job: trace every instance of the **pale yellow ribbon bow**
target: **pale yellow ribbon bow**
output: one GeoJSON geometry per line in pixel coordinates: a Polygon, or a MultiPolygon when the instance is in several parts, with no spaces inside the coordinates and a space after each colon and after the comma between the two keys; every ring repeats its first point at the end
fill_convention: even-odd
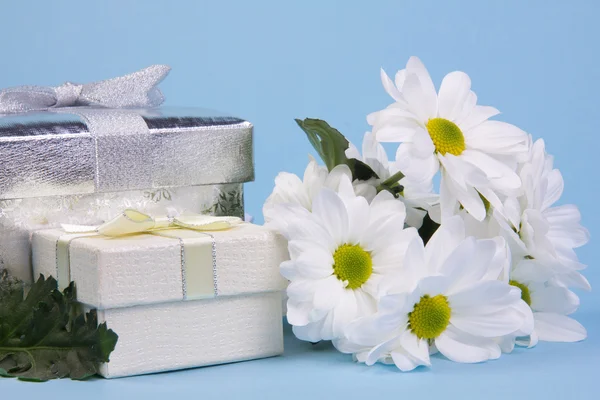
{"type": "Polygon", "coordinates": [[[154,218],[137,210],[127,209],[123,213],[111,220],[99,226],[75,225],[62,224],[62,228],[67,233],[58,238],[56,246],[57,276],[60,287],[66,287],[70,281],[70,257],[69,252],[70,244],[74,239],[96,236],[118,237],[145,233],[168,237],[179,240],[181,250],[182,294],[183,300],[190,300],[206,298],[217,296],[218,292],[217,281],[216,246],[215,237],[208,232],[230,229],[244,222],[241,218],[226,216],[221,217],[201,215],[189,215],[176,217],[158,217],[154,218]],[[195,235],[183,234],[187,231],[195,231],[204,235],[195,235]],[[178,229],[183,232],[177,233],[178,229]]]}
{"type": "Polygon", "coordinates": [[[177,228],[201,231],[215,231],[228,229],[243,222],[241,218],[237,217],[226,216],[188,215],[176,217],[160,217],[154,218],[149,215],[133,209],[127,209],[123,213],[109,221],[99,226],[76,225],[62,224],[63,230],[68,233],[96,233],[104,236],[115,237],[133,234],[137,234],[160,230],[177,228]]]}

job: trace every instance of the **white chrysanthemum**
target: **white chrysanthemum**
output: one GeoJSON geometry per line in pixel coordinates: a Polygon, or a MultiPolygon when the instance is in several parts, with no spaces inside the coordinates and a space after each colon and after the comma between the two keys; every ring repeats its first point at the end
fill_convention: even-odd
{"type": "Polygon", "coordinates": [[[494,339],[531,326],[531,311],[523,301],[519,290],[498,278],[507,266],[505,247],[501,238],[478,240],[472,237],[465,238],[464,225],[458,216],[445,221],[425,247],[419,237],[408,248],[401,274],[397,277],[393,291],[381,298],[376,314],[359,319],[348,327],[345,339],[337,342],[336,346],[342,351],[354,353],[357,359],[370,365],[378,361],[393,363],[401,370],[408,371],[422,365],[430,366],[430,350],[436,349],[451,360],[459,362],[479,362],[499,357],[502,351],[494,339]]]}
{"type": "Polygon", "coordinates": [[[382,69],[381,74],[383,85],[395,102],[384,110],[369,115],[368,120],[377,139],[382,142],[402,142],[397,151],[398,168],[406,175],[418,179],[432,179],[440,168],[442,174],[440,193],[442,215],[453,215],[460,204],[478,220],[483,220],[486,214],[482,195],[499,210],[503,207],[497,193],[510,193],[520,187],[520,180],[515,171],[517,161],[527,152],[527,135],[520,129],[507,123],[487,120],[500,112],[494,108],[476,105],[477,97],[471,90],[471,80],[465,73],[458,71],[450,73],[444,77],[438,94],[425,67],[417,57],[411,57],[405,69],[396,74],[395,85],[382,69]]]}
{"type": "Polygon", "coordinates": [[[313,157],[309,155],[309,161],[302,180],[294,173],[280,172],[275,179],[275,186],[272,193],[267,199],[263,207],[263,211],[267,220],[270,218],[270,213],[275,204],[288,203],[297,204],[310,211],[312,208],[312,202],[317,193],[324,187],[337,191],[341,177],[344,176],[351,177],[351,170],[345,165],[336,166],[330,173],[325,166],[320,166],[313,157]]]}
{"type": "MultiPolygon", "coordinates": [[[[374,198],[377,193],[377,186],[384,181],[400,171],[395,164],[389,162],[388,157],[382,145],[376,141],[375,137],[372,133],[368,132],[364,135],[362,146],[362,156],[356,147],[351,143],[346,152],[347,158],[354,158],[359,160],[370,166],[380,179],[372,179],[368,181],[354,183],[356,193],[365,197],[370,201],[374,198]]],[[[433,186],[430,180],[417,181],[405,176],[398,182],[403,186],[404,190],[399,198],[405,204],[407,214],[406,221],[407,225],[417,228],[421,227],[424,217],[428,211],[433,219],[439,222],[439,196],[433,193],[433,186]]]]}
{"type": "Polygon", "coordinates": [[[379,193],[370,204],[364,197],[355,197],[349,178],[342,178],[340,194],[324,187],[313,200],[311,212],[296,204],[281,204],[275,206],[277,218],[281,218],[286,222],[273,221],[287,239],[291,260],[281,264],[281,274],[290,281],[288,288],[287,317],[297,338],[313,342],[335,339],[342,335],[346,326],[357,317],[371,314],[375,311],[378,285],[400,268],[408,242],[419,235],[414,228],[403,229],[405,216],[405,206],[386,191],[379,193]]]}
{"type": "MultiPolygon", "coordinates": [[[[587,290],[591,289],[589,283],[580,272],[587,266],[580,263],[574,249],[584,245],[589,241],[589,232],[580,224],[581,216],[578,208],[574,205],[553,206],[563,193],[564,183],[559,170],[553,168],[553,158],[546,154],[544,141],[540,139],[534,143],[530,156],[530,160],[523,165],[520,172],[523,183],[523,195],[516,199],[510,198],[506,200],[504,210],[509,222],[501,224],[505,236],[511,245],[513,254],[517,257],[531,259],[549,270],[550,284],[558,286],[573,286],[587,290]]],[[[502,222],[501,217],[496,220],[502,222]]]]}
{"type": "Polygon", "coordinates": [[[511,352],[515,344],[531,347],[537,344],[538,340],[557,342],[575,342],[585,339],[587,335],[586,329],[579,323],[568,316],[576,311],[579,305],[579,299],[577,295],[565,287],[557,286],[548,283],[552,277],[552,271],[542,265],[535,260],[525,259],[512,268],[510,284],[521,289],[521,295],[524,302],[531,307],[533,314],[533,330],[530,335],[517,334],[504,337],[501,342],[504,352],[511,352]]]}
{"type": "MultiPolygon", "coordinates": [[[[523,183],[522,194],[516,198],[507,198],[504,209],[508,222],[496,215],[495,219],[512,248],[513,260],[510,274],[511,284],[520,288],[523,294],[523,299],[531,307],[534,317],[534,330],[530,337],[517,339],[516,344],[534,346],[538,340],[571,342],[585,339],[587,335],[585,328],[569,316],[579,307],[579,298],[567,288],[571,286],[589,290],[590,286],[588,280],[579,272],[586,267],[578,261],[574,249],[583,245],[589,240],[589,233],[580,223],[581,216],[575,205],[553,206],[562,194],[564,183],[559,170],[553,168],[553,158],[546,154],[544,141],[540,139],[533,144],[528,160],[520,167],[520,175],[523,183]]],[[[517,338],[510,336],[502,339],[503,351],[511,351],[517,338]]]]}

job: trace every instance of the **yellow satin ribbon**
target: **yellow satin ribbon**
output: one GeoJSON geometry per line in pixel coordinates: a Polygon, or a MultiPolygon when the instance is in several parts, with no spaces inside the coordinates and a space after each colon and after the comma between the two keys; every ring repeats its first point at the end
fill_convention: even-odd
{"type": "Polygon", "coordinates": [[[158,230],[170,228],[176,228],[193,230],[198,231],[215,231],[228,229],[243,222],[241,218],[225,216],[221,217],[202,215],[187,215],[174,218],[168,217],[160,217],[154,218],[149,215],[133,209],[127,209],[123,213],[111,220],[99,226],[75,225],[62,224],[62,227],[66,233],[96,233],[103,236],[115,237],[133,234],[145,233],[158,230]]]}
{"type": "Polygon", "coordinates": [[[154,218],[136,210],[128,209],[114,219],[99,226],[71,225],[62,224],[62,227],[66,234],[59,237],[56,243],[56,255],[57,279],[61,290],[70,283],[70,259],[69,250],[71,242],[76,239],[86,237],[117,237],[140,234],[151,234],[176,239],[180,242],[181,250],[182,292],[183,300],[193,300],[217,296],[216,243],[214,237],[208,232],[233,228],[243,222],[239,217],[219,217],[200,215],[189,215],[175,218],[163,217],[154,218]]]}

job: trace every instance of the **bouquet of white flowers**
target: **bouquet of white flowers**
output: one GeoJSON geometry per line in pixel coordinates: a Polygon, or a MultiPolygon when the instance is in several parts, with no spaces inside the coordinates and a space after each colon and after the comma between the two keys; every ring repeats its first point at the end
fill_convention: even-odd
{"type": "Polygon", "coordinates": [[[437,352],[456,362],[482,362],[512,351],[515,345],[533,347],[539,340],[571,342],[586,338],[586,329],[569,316],[579,307],[579,297],[568,288],[590,289],[574,250],[589,241],[589,233],[580,223],[581,216],[575,205],[554,206],[563,191],[563,179],[541,139],[535,141],[517,126],[489,119],[499,113],[496,108],[478,105],[467,74],[455,71],[445,76],[438,93],[422,61],[413,56],[392,81],[382,70],[381,76],[384,88],[393,99],[393,104],[366,117],[373,130],[365,134],[361,153],[342,134],[323,121],[312,119],[297,121],[326,166],[321,166],[311,158],[302,179],[291,173],[280,173],[275,181],[275,189],[264,205],[265,222],[287,238],[290,260],[281,264],[281,274],[290,281],[288,289],[287,317],[297,338],[312,342],[330,339],[339,351],[353,354],[356,360],[371,365],[377,362],[393,363],[404,372],[422,365],[430,366],[430,355],[437,352]],[[389,161],[381,142],[400,142],[395,161],[389,161]],[[434,192],[433,178],[440,172],[439,194],[434,192]]]}

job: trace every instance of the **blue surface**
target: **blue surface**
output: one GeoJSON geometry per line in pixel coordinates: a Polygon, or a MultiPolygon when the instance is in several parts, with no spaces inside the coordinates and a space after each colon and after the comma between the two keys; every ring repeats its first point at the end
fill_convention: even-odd
{"type": "MultiPolygon", "coordinates": [[[[593,239],[599,235],[597,154],[600,144],[598,125],[598,94],[600,90],[598,2],[593,0],[567,2],[563,0],[445,1],[371,1],[367,2],[306,0],[300,2],[231,0],[227,1],[177,1],[107,0],[100,2],[2,0],[0,19],[0,87],[28,84],[59,84],[65,81],[84,82],[125,74],[154,63],[171,64],[173,72],[161,86],[167,97],[167,105],[201,106],[225,110],[254,122],[256,129],[256,182],[247,185],[247,209],[261,221],[261,205],[272,189],[273,179],[279,170],[303,173],[310,146],[292,118],[309,116],[327,119],[357,144],[368,127],[364,116],[390,103],[378,79],[381,65],[392,75],[413,54],[422,58],[438,85],[444,74],[458,68],[470,74],[481,104],[492,105],[504,112],[500,118],[519,126],[538,137],[543,136],[567,183],[562,203],[578,203],[593,239]]],[[[354,366],[347,358],[324,349],[290,341],[284,358],[133,379],[87,383],[55,382],[43,386],[0,381],[0,388],[47,395],[127,398],[126,394],[160,398],[180,391],[206,398],[224,398],[226,394],[259,398],[330,398],[387,393],[399,398],[410,394],[423,398],[447,395],[499,398],[508,393],[530,398],[560,398],[568,389],[579,393],[571,398],[594,398],[599,360],[600,295],[584,293],[578,318],[588,327],[590,337],[585,343],[569,345],[541,344],[538,348],[480,366],[462,366],[440,361],[432,372],[401,375],[384,366],[370,369],[354,366]]],[[[594,287],[600,285],[599,250],[594,241],[578,253],[590,267],[587,275],[594,287]]]]}
{"type": "Polygon", "coordinates": [[[240,399],[244,398],[260,400],[329,399],[454,399],[469,400],[524,399],[565,400],[598,399],[600,392],[597,379],[600,354],[600,324],[596,315],[580,315],[581,319],[590,329],[590,340],[574,344],[543,343],[532,349],[521,349],[498,360],[479,364],[456,364],[437,356],[433,357],[433,369],[421,368],[410,373],[403,373],[391,366],[379,365],[368,367],[352,363],[351,356],[338,353],[330,344],[312,345],[294,338],[290,329],[286,330],[286,351],[284,356],[261,360],[160,374],[111,380],[96,379],[84,382],[56,381],[40,384],[29,383],[12,380],[0,380],[1,396],[24,399],[89,399],[240,399]]]}

